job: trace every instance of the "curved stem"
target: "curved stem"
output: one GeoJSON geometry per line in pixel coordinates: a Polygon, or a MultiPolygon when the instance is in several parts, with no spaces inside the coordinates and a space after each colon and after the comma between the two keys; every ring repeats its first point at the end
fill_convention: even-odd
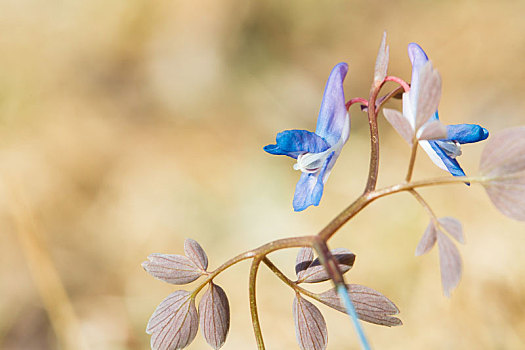
{"type": "Polygon", "coordinates": [[[213,280],[216,276],[228,268],[244,260],[257,257],[263,257],[274,251],[289,248],[293,248],[311,246],[313,241],[319,238],[316,236],[303,236],[299,237],[295,237],[282,239],[271,242],[249,251],[240,254],[228,260],[212,272],[208,274],[206,278],[202,282],[192,293],[194,295],[198,294],[206,284],[213,280]]]}
{"type": "Polygon", "coordinates": [[[410,89],[410,85],[402,79],[398,77],[392,76],[387,76],[385,79],[385,81],[391,81],[397,83],[402,87],[405,92],[408,92],[410,89]]]}
{"type": "Polygon", "coordinates": [[[250,311],[252,319],[252,323],[257,344],[258,350],[264,350],[265,348],[261,329],[259,320],[256,299],[256,282],[257,272],[261,262],[265,258],[258,257],[253,260],[250,270],[249,279],[249,291],[250,307],[250,311]]]}
{"type": "Polygon", "coordinates": [[[216,269],[207,275],[207,277],[203,280],[201,284],[197,286],[195,290],[191,293],[194,298],[202,289],[206,284],[210,282],[219,274],[230,267],[240,262],[254,257],[255,255],[254,250],[248,251],[240,254],[230,259],[224,263],[216,269]]]}
{"type": "MultiPolygon", "coordinates": [[[[414,189],[416,188],[437,185],[470,182],[474,182],[482,183],[488,180],[483,177],[442,177],[438,178],[409,182],[405,182],[377,190],[364,193],[359,197],[348,207],[335,218],[316,236],[307,236],[278,240],[264,245],[250,252],[254,258],[250,271],[249,285],[250,307],[254,332],[259,350],[265,350],[258,314],[256,299],[256,278],[258,269],[262,261],[282,280],[296,291],[322,302],[316,294],[305,290],[290,280],[272,264],[265,254],[282,249],[296,247],[313,246],[318,252],[321,260],[325,260],[323,264],[327,270],[331,271],[330,259],[325,258],[332,256],[326,254],[325,250],[328,239],[351,218],[375,200],[388,195],[405,191],[410,191],[426,203],[414,189]]],[[[344,280],[338,278],[340,271],[337,265],[335,271],[332,271],[331,276],[336,284],[336,288],[342,285],[345,287],[344,280]]],[[[368,349],[368,345],[366,339],[361,339],[363,348],[368,349]]],[[[239,257],[240,261],[243,257],[239,257]]]]}
{"type": "Polygon", "coordinates": [[[359,98],[353,98],[347,102],[346,103],[346,109],[348,110],[352,105],[356,103],[360,103],[365,106],[368,106],[368,100],[364,99],[365,98],[361,98],[357,97],[359,98]]]}
{"type": "Polygon", "coordinates": [[[256,279],[261,260],[282,280],[296,291],[322,302],[316,294],[303,289],[290,280],[276,268],[266,256],[271,252],[287,248],[313,246],[317,251],[327,270],[332,270],[331,276],[337,288],[345,283],[336,263],[335,270],[331,267],[330,258],[331,254],[326,254],[326,243],[337,230],[342,227],[345,223],[368,205],[377,199],[388,195],[405,191],[411,191],[416,198],[421,198],[414,190],[415,188],[446,184],[470,182],[475,183],[483,183],[489,179],[483,177],[442,177],[438,178],[402,183],[364,193],[336,217],[322,230],[315,236],[305,236],[281,239],[263,245],[257,248],[234,257],[209,274],[203,284],[195,290],[194,294],[198,293],[205,285],[220,273],[231,266],[246,259],[253,258],[249,276],[249,288],[250,310],[254,332],[259,350],[265,350],[258,314],[256,299],[256,279]]]}
{"type": "Polygon", "coordinates": [[[303,247],[312,246],[314,240],[319,239],[315,236],[299,236],[301,237],[296,237],[280,239],[263,245],[258,248],[253,250],[254,253],[258,255],[266,255],[270,253],[281,249],[290,248],[298,248],[303,247]]]}
{"type": "MultiPolygon", "coordinates": [[[[256,282],[257,272],[262,260],[275,272],[277,269],[265,256],[271,252],[287,248],[314,246],[320,255],[320,257],[325,255],[323,246],[326,247],[326,243],[337,230],[343,226],[346,222],[371,203],[377,199],[385,196],[404,191],[413,191],[415,188],[446,184],[461,183],[467,182],[480,183],[487,181],[486,177],[441,177],[437,178],[410,182],[405,182],[369,192],[365,192],[335,218],[322,230],[315,236],[305,236],[281,239],[263,245],[253,250],[241,254],[231,259],[209,274],[203,284],[194,291],[195,295],[206,284],[224,270],[240,261],[252,258],[254,259],[251,266],[249,280],[249,286],[250,308],[254,332],[259,350],[265,349],[259,320],[256,299],[256,282]]],[[[289,280],[279,271],[276,275],[297,291],[322,302],[315,294],[302,289],[289,280]]],[[[330,267],[329,258],[323,265],[330,267]]],[[[338,269],[336,264],[336,270],[331,274],[337,276],[338,269]]],[[[338,282],[336,277],[335,282],[338,282]]]]}
{"type": "Polygon", "coordinates": [[[404,90],[402,86],[400,86],[381,98],[376,102],[376,110],[380,110],[386,102],[404,90]]]}

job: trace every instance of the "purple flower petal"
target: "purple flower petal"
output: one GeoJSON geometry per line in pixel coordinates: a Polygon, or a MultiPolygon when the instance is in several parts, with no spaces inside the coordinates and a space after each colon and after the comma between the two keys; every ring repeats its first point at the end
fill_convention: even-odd
{"type": "Polygon", "coordinates": [[[408,46],[408,54],[412,65],[411,90],[418,90],[419,86],[419,82],[418,78],[420,69],[424,66],[429,59],[424,51],[418,44],[414,43],[410,43],[408,46]]]}
{"type": "Polygon", "coordinates": [[[345,136],[345,119],[348,118],[345,104],[345,100],[343,86],[343,82],[348,70],[348,65],[345,63],[339,63],[332,70],[326,85],[320,110],[315,133],[322,137],[332,145],[336,144],[342,136],[345,143],[348,137],[348,132],[345,136]]]}
{"type": "Polygon", "coordinates": [[[323,167],[320,172],[312,174],[313,173],[302,173],[300,180],[297,184],[293,201],[293,206],[295,211],[302,211],[311,205],[318,206],[322,197],[324,186],[327,176],[328,167],[334,156],[333,152],[327,159],[323,167]]]}

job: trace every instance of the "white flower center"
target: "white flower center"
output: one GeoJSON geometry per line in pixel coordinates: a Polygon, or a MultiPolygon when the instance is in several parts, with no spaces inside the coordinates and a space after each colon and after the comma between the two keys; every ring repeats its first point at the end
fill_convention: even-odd
{"type": "Polygon", "coordinates": [[[347,113],[345,120],[342,132],[340,137],[336,144],[324,151],[319,153],[303,153],[297,157],[297,162],[293,166],[294,170],[299,170],[304,173],[311,173],[313,174],[319,172],[332,152],[335,152],[334,156],[337,157],[347,139],[348,139],[350,127],[350,119],[347,113]]]}
{"type": "Polygon", "coordinates": [[[305,153],[298,156],[297,161],[293,166],[294,170],[299,170],[305,173],[316,173],[321,169],[325,162],[327,158],[333,150],[333,146],[325,151],[320,153],[305,153]]]}

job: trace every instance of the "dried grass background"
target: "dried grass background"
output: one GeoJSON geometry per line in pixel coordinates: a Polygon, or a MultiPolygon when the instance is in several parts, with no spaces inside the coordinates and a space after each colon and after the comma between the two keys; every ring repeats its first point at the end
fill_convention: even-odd
{"type": "MultiPolygon", "coordinates": [[[[193,237],[207,250],[211,269],[239,252],[278,238],[315,233],[362,191],[368,166],[369,144],[366,116],[352,108],[352,134],[328,182],[320,207],[293,214],[291,202],[298,174],[288,159],[266,155],[261,146],[273,142],[276,132],[289,128],[314,129],[326,78],[335,63],[346,60],[351,67],[345,83],[346,97],[367,96],[381,34],[387,29],[390,48],[390,73],[410,79],[410,67],[405,48],[411,40],[421,44],[443,76],[444,92],[439,113],[444,123],[478,122],[492,131],[525,124],[525,20],[525,1],[512,1],[276,1],[206,0],[198,1],[73,1],[1,0],[0,7],[0,349],[144,349],[150,345],[144,327],[157,304],[177,287],[154,280],[139,265],[152,252],[181,253],[184,238],[193,237]]],[[[441,294],[437,254],[414,258],[415,247],[427,224],[426,214],[409,195],[396,195],[373,204],[337,234],[330,246],[345,246],[357,254],[356,264],[347,278],[383,292],[399,306],[404,326],[390,329],[366,324],[365,329],[375,349],[514,349],[525,348],[525,227],[495,211],[481,187],[457,185],[421,191],[440,216],[453,215],[463,222],[468,243],[461,248],[465,275],[450,300],[441,294]]],[[[258,287],[262,326],[268,349],[296,349],[292,312],[293,294],[262,266],[258,287]]],[[[216,279],[229,295],[232,311],[231,330],[224,349],[251,349],[255,347],[248,311],[246,262],[216,279]]],[[[402,180],[410,149],[382,120],[380,186],[402,180]]],[[[322,307],[329,329],[329,349],[357,349],[357,339],[346,316],[322,307]]],[[[461,161],[467,173],[475,174],[482,144],[466,146],[461,161]]],[[[444,174],[420,153],[414,178],[444,174]]],[[[271,255],[277,264],[291,274],[296,250],[271,255]]],[[[208,349],[200,334],[189,349],[208,349]]]]}

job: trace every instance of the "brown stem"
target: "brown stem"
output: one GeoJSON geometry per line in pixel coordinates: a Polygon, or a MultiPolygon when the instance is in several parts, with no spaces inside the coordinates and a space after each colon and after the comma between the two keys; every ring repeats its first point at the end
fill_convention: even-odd
{"type": "Polygon", "coordinates": [[[207,275],[205,279],[196,288],[192,293],[192,297],[194,297],[210,282],[219,274],[230,267],[242,261],[252,258],[256,255],[253,250],[252,251],[248,251],[240,254],[230,259],[224,263],[216,269],[207,275]]]}
{"type": "Polygon", "coordinates": [[[279,268],[278,268],[266,257],[264,257],[262,261],[266,264],[273,273],[286,284],[297,292],[301,293],[316,300],[319,300],[320,298],[318,295],[305,289],[301,287],[296,283],[291,280],[282,273],[279,268]]]}
{"type": "Polygon", "coordinates": [[[258,313],[256,298],[256,279],[259,266],[262,261],[282,280],[296,291],[323,302],[317,294],[307,291],[291,281],[273,265],[266,255],[274,251],[288,248],[312,246],[318,253],[321,261],[329,273],[335,284],[344,284],[344,279],[337,265],[326,244],[332,235],[350,219],[376,199],[392,194],[404,191],[411,191],[416,193],[414,188],[445,184],[471,182],[484,182],[488,180],[483,177],[442,177],[433,179],[403,183],[364,193],[355,201],[335,218],[316,236],[304,236],[277,240],[263,245],[250,251],[240,254],[226,262],[207,276],[206,280],[194,291],[195,295],[202,287],[227,268],[246,259],[253,258],[249,276],[249,290],[250,310],[254,332],[259,350],[265,349],[258,313]]]}
{"type": "Polygon", "coordinates": [[[377,190],[370,194],[370,202],[382,197],[392,194],[410,190],[421,187],[427,187],[431,186],[440,185],[460,183],[468,182],[477,183],[484,183],[490,180],[484,177],[483,177],[440,177],[436,178],[424,180],[414,181],[407,183],[402,183],[387,187],[377,190]]]}
{"type": "Polygon", "coordinates": [[[335,232],[345,224],[349,220],[359,212],[370,203],[369,194],[364,194],[359,197],[351,204],[338,215],[326,226],[317,234],[324,242],[328,241],[335,232]]]}
{"type": "Polygon", "coordinates": [[[370,133],[371,145],[370,163],[367,183],[365,188],[364,193],[372,192],[376,187],[378,174],[379,164],[379,137],[377,121],[377,115],[375,105],[377,96],[382,84],[378,85],[374,84],[371,89],[370,94],[368,106],[368,117],[370,133]]]}
{"type": "Polygon", "coordinates": [[[345,285],[344,278],[337,261],[331,253],[325,241],[319,239],[314,241],[313,248],[317,251],[320,261],[325,268],[333,283],[336,288],[339,285],[345,285]]]}
{"type": "Polygon", "coordinates": [[[257,346],[259,350],[265,350],[264,342],[260,325],[258,314],[256,299],[256,278],[258,269],[263,258],[262,257],[258,257],[253,260],[250,270],[249,279],[249,290],[250,310],[255,338],[256,338],[257,346]]]}
{"type": "Polygon", "coordinates": [[[407,173],[405,179],[406,183],[410,181],[412,177],[417,153],[418,143],[417,139],[414,137],[412,141],[411,155],[410,158],[407,173]]]}
{"type": "Polygon", "coordinates": [[[376,110],[380,110],[386,102],[390,100],[393,97],[404,90],[402,86],[399,87],[393,90],[378,101],[376,106],[376,110]]]}
{"type": "Polygon", "coordinates": [[[259,350],[265,349],[259,320],[256,299],[256,277],[261,261],[265,262],[276,275],[297,291],[315,299],[319,300],[316,294],[306,291],[288,279],[266,258],[267,254],[279,250],[288,248],[312,246],[316,249],[323,264],[331,274],[335,283],[345,283],[335,261],[335,269],[332,260],[334,260],[326,244],[333,234],[350,219],[376,199],[392,194],[404,191],[412,191],[416,188],[437,185],[470,182],[484,182],[488,180],[483,177],[441,177],[432,179],[410,182],[406,182],[364,193],[334,219],[316,236],[305,236],[281,239],[263,245],[257,248],[234,257],[209,274],[203,284],[194,292],[195,294],[207,283],[227,268],[239,262],[250,258],[254,259],[251,266],[249,278],[249,288],[250,308],[254,332],[259,350]]]}
{"type": "Polygon", "coordinates": [[[379,137],[377,119],[379,110],[387,101],[401,90],[408,91],[410,88],[408,84],[403,80],[399,78],[391,76],[387,76],[384,80],[380,82],[374,81],[371,88],[369,97],[368,108],[368,115],[371,143],[371,150],[369,172],[367,183],[364,192],[365,193],[373,191],[376,187],[379,167],[379,137]],[[400,87],[387,95],[381,100],[378,106],[376,106],[376,102],[379,92],[386,81],[392,81],[400,84],[400,87]]]}
{"type": "Polygon", "coordinates": [[[271,242],[249,251],[240,254],[228,260],[212,272],[208,274],[199,286],[194,290],[192,294],[195,295],[201,291],[204,286],[215,278],[219,274],[230,267],[242,261],[253,258],[259,257],[263,257],[272,252],[275,251],[288,248],[294,248],[312,246],[312,241],[319,238],[316,236],[303,236],[299,237],[294,237],[282,239],[271,242]]]}
{"type": "Polygon", "coordinates": [[[296,283],[289,279],[283,272],[272,263],[269,259],[265,257],[263,261],[276,276],[287,285],[292,288],[296,292],[298,292],[311,298],[332,308],[333,308],[333,305],[326,301],[327,300],[322,299],[320,295],[312,292],[303,288],[296,283]]]}
{"type": "Polygon", "coordinates": [[[432,179],[409,182],[405,182],[373,191],[369,193],[365,193],[359,197],[349,206],[345,209],[317,234],[323,241],[327,241],[349,220],[376,199],[392,194],[420,187],[457,183],[472,182],[477,182],[482,183],[487,181],[487,179],[483,177],[442,177],[432,179]]]}

